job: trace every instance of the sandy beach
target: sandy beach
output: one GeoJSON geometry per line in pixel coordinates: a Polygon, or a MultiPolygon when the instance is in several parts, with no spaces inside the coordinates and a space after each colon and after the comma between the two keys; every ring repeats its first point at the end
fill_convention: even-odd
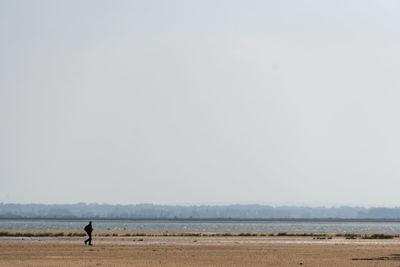
{"type": "Polygon", "coordinates": [[[67,236],[69,231],[65,231],[65,236],[45,236],[41,231],[36,231],[32,237],[17,237],[9,236],[0,238],[0,266],[400,266],[400,239],[396,237],[392,239],[347,239],[343,237],[323,238],[300,236],[238,236],[236,232],[231,236],[215,236],[215,233],[204,233],[200,236],[182,236],[182,233],[172,232],[169,237],[163,233],[155,231],[139,232],[137,236],[133,236],[129,233],[122,231],[111,234],[106,231],[99,233],[93,238],[94,246],[86,246],[82,243],[85,237],[67,236]]]}

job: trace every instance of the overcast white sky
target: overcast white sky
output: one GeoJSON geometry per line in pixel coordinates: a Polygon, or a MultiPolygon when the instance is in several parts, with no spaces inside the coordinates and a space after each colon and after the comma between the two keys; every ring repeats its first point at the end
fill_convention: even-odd
{"type": "Polygon", "coordinates": [[[210,1],[8,1],[0,0],[0,202],[41,203],[65,203],[88,202],[131,204],[139,203],[178,204],[221,204],[234,203],[399,206],[400,199],[400,3],[396,1],[210,1]]]}

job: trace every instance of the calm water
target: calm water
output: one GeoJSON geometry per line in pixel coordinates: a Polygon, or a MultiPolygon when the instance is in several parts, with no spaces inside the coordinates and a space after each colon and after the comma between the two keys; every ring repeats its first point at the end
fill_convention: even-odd
{"type": "MultiPolygon", "coordinates": [[[[309,221],[219,221],[170,221],[148,220],[144,221],[126,220],[93,220],[94,228],[100,230],[113,229],[117,230],[121,229],[134,230],[196,230],[200,231],[211,230],[217,230],[260,231],[294,231],[327,231],[350,232],[400,232],[400,222],[339,222],[331,221],[327,222],[309,221]]],[[[82,230],[87,223],[87,220],[10,220],[0,220],[0,229],[7,230],[82,230]]]]}

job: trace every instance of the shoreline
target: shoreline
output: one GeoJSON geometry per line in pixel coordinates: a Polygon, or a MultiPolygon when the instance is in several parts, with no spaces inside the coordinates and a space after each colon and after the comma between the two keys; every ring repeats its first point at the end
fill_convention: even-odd
{"type": "MultiPolygon", "coordinates": [[[[310,244],[387,244],[400,245],[400,238],[399,234],[393,233],[394,234],[372,232],[368,233],[362,232],[342,233],[344,232],[298,231],[212,231],[174,230],[117,230],[113,229],[109,230],[98,230],[94,229],[93,238],[94,242],[100,243],[127,245],[140,243],[143,244],[165,243],[172,244],[211,243],[215,244],[220,243],[231,244],[258,243],[262,244],[269,243],[291,243],[295,244],[299,243],[310,244]]],[[[87,237],[84,231],[64,230],[0,230],[0,242],[13,241],[27,242],[32,241],[42,241],[54,243],[79,243],[87,237]]]]}

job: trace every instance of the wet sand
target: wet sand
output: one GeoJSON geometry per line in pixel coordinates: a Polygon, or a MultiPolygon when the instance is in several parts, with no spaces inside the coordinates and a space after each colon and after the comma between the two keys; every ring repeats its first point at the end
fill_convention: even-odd
{"type": "Polygon", "coordinates": [[[83,244],[84,237],[4,237],[0,238],[0,266],[400,266],[400,239],[378,240],[348,239],[335,237],[331,239],[316,239],[312,237],[277,237],[265,236],[249,237],[181,236],[162,236],[155,234],[155,236],[125,236],[121,231],[120,236],[94,237],[94,246],[87,246],[83,244]]]}

